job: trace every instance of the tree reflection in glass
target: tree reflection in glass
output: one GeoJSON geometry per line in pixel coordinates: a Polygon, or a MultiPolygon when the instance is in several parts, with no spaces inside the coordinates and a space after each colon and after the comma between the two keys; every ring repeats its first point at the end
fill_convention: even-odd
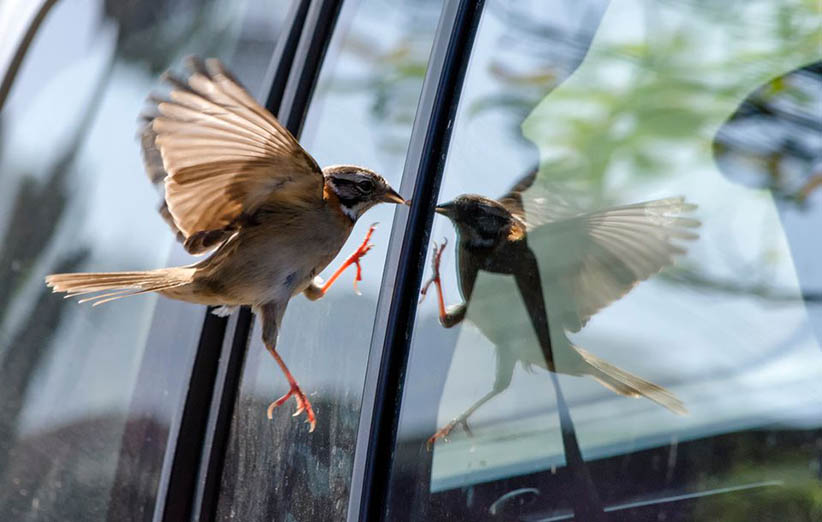
{"type": "MultiPolygon", "coordinates": [[[[626,400],[593,381],[538,371],[530,374],[516,365],[510,387],[471,415],[472,438],[455,429],[449,442],[426,452],[425,439],[489,391],[499,349],[479,317],[481,303],[507,295],[506,305],[487,312],[498,330],[493,338],[542,351],[513,276],[481,270],[473,289],[465,321],[447,331],[437,324],[433,298],[418,311],[404,392],[391,520],[482,519],[509,494],[536,490],[528,506],[518,497],[502,520],[590,520],[572,505],[580,490],[571,486],[576,471],[558,418],[562,408],[547,376],[560,382],[571,413],[581,452],[608,516],[626,520],[756,520],[774,516],[816,521],[820,438],[822,306],[822,268],[818,237],[822,215],[822,191],[818,190],[820,120],[820,3],[801,0],[715,3],[702,1],[614,2],[556,0],[541,3],[491,0],[486,3],[467,73],[443,174],[439,201],[452,200],[464,192],[500,196],[537,160],[540,168],[532,189],[559,185],[587,210],[678,195],[699,203],[699,241],[685,242],[688,254],[598,313],[577,333],[566,333],[573,343],[674,392],[687,406],[688,416],[673,415],[648,400],[626,400]],[[406,517],[410,497],[415,507],[406,517]],[[522,318],[513,325],[505,317],[522,318]]],[[[544,291],[554,352],[561,332],[548,294],[544,291]]],[[[451,223],[435,218],[431,237],[455,238],[451,223]]],[[[528,230],[528,245],[541,264],[545,253],[535,231],[528,230]]],[[[447,297],[458,295],[453,275],[442,280],[447,297]]],[[[450,270],[452,251],[446,248],[442,264],[450,270]]]]}

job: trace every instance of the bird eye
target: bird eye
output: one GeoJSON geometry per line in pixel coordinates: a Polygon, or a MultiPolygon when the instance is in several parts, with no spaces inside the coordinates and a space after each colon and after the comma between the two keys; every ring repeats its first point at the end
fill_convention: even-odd
{"type": "Polygon", "coordinates": [[[364,180],[357,183],[358,187],[361,191],[366,192],[372,192],[374,189],[374,185],[373,181],[369,180],[364,180]]]}

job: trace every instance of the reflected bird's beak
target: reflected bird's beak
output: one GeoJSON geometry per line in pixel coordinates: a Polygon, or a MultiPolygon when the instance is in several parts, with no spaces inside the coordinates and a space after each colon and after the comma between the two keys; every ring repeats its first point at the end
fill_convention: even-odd
{"type": "Polygon", "coordinates": [[[454,206],[454,202],[444,203],[439,205],[435,208],[435,212],[446,216],[450,218],[453,214],[454,206]]]}
{"type": "Polygon", "coordinates": [[[389,187],[385,194],[381,198],[381,202],[387,202],[399,204],[404,204],[408,205],[410,203],[403,199],[396,191],[389,187]]]}

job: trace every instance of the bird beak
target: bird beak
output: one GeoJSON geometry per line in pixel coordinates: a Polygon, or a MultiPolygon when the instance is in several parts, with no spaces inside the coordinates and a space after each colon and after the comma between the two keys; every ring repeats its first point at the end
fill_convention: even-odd
{"type": "Polygon", "coordinates": [[[389,186],[386,192],[381,198],[380,201],[393,203],[400,204],[410,204],[396,192],[391,188],[389,186]]]}
{"type": "Polygon", "coordinates": [[[439,205],[435,208],[435,212],[436,212],[450,218],[453,214],[454,206],[454,202],[444,203],[439,205]]]}

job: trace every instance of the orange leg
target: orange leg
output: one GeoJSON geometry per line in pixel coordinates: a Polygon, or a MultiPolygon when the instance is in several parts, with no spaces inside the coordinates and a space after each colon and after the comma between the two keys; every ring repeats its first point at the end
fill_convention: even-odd
{"type": "Polygon", "coordinates": [[[293,417],[305,412],[307,417],[306,421],[310,424],[310,432],[313,432],[316,426],[316,418],[310,402],[303,392],[295,379],[274,347],[266,344],[266,347],[278,364],[286,377],[290,385],[290,390],[284,395],[270,404],[267,410],[267,416],[270,421],[273,417],[273,413],[274,409],[282,405],[293,395],[297,404],[297,408],[293,415],[293,417]]]}
{"type": "Polygon", "coordinates": [[[376,227],[377,223],[371,225],[362,243],[346,260],[334,273],[325,284],[321,287],[321,293],[325,294],[330,287],[336,280],[350,265],[355,264],[357,269],[354,284],[355,293],[360,294],[356,283],[362,280],[360,260],[373,246],[369,241],[376,227]]]}
{"type": "Polygon", "coordinates": [[[439,268],[443,251],[447,245],[447,238],[444,238],[442,245],[438,245],[434,241],[434,254],[432,258],[432,270],[433,274],[431,278],[425,282],[421,290],[420,304],[423,301],[431,284],[435,285],[437,291],[440,321],[445,322],[447,317],[442,288],[439,268]]]}
{"type": "Polygon", "coordinates": [[[447,442],[449,438],[447,438],[450,433],[457,425],[461,425],[465,431],[469,436],[473,435],[467,422],[467,415],[463,415],[458,418],[453,420],[434,434],[427,440],[426,445],[427,450],[431,450],[436,441],[441,439],[447,442]]]}
{"type": "Polygon", "coordinates": [[[510,378],[500,381],[495,382],[493,389],[476,402],[464,412],[445,426],[432,435],[427,441],[427,449],[430,450],[436,441],[441,439],[447,442],[447,438],[450,433],[456,426],[461,425],[468,436],[474,436],[468,424],[468,419],[473,413],[487,402],[505,390],[510,382],[510,378]]]}
{"type": "MultiPolygon", "coordinates": [[[[434,254],[432,258],[432,277],[422,286],[420,303],[424,299],[432,282],[437,290],[440,322],[446,327],[450,327],[460,322],[464,318],[466,308],[465,303],[450,313],[446,311],[440,275],[440,268],[442,254],[447,244],[447,237],[440,246],[434,241],[434,254]]],[[[469,436],[473,436],[467,419],[481,406],[504,390],[507,386],[510,380],[495,382],[494,389],[475,403],[462,414],[432,435],[427,441],[426,445],[429,452],[438,439],[447,441],[447,437],[455,427],[461,426],[469,436]]]]}

